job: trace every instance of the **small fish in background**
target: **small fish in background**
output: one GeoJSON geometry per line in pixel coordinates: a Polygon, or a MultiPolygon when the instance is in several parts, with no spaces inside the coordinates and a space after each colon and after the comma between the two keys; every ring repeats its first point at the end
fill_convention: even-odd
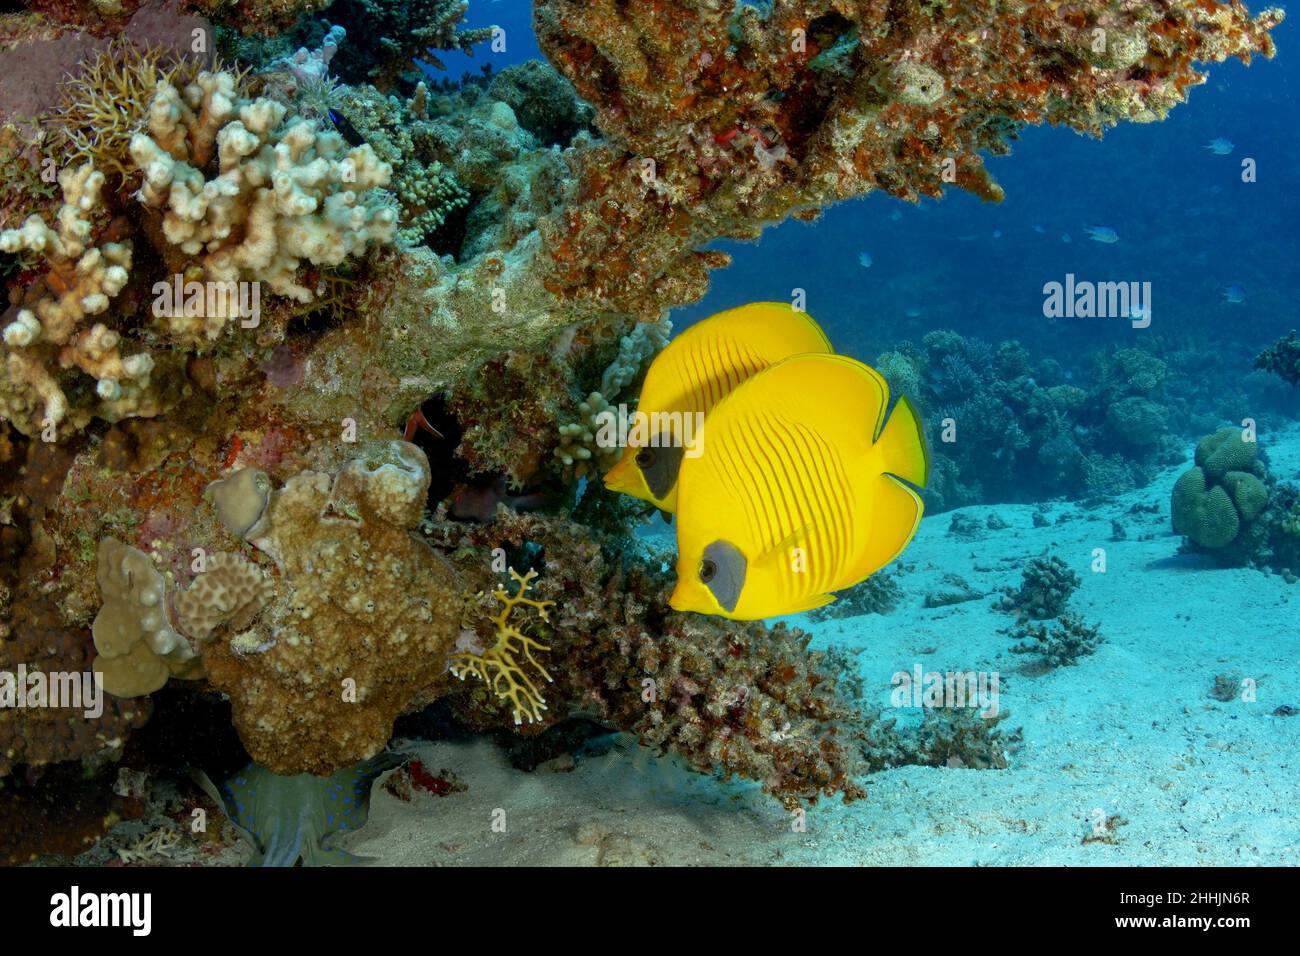
{"type": "Polygon", "coordinates": [[[1040,224],[1035,224],[1033,227],[1034,232],[1038,234],[1045,234],[1047,229],[1040,224]]]}
{"type": "Polygon", "coordinates": [[[1233,152],[1235,146],[1230,140],[1221,137],[1212,140],[1203,147],[1215,155],[1225,156],[1233,152]]]}
{"type": "Polygon", "coordinates": [[[1226,287],[1222,292],[1224,300],[1229,304],[1241,304],[1245,299],[1245,289],[1239,284],[1235,283],[1226,287]]]}
{"type": "Polygon", "coordinates": [[[859,264],[864,268],[871,268],[873,264],[873,259],[870,253],[866,252],[860,252],[858,259],[859,264]]]}
{"type": "Polygon", "coordinates": [[[891,221],[896,222],[900,221],[902,217],[902,213],[899,209],[895,209],[891,212],[890,219],[891,221]]]}
{"type": "Polygon", "coordinates": [[[1001,238],[1003,234],[1001,229],[994,229],[991,234],[991,238],[997,239],[1001,238]]]}
{"type": "Polygon", "coordinates": [[[921,314],[921,309],[915,306],[912,306],[905,309],[905,316],[908,318],[918,318],[921,314]]]}
{"type": "Polygon", "coordinates": [[[1093,240],[1101,243],[1110,244],[1119,242],[1120,238],[1114,229],[1104,226],[1097,226],[1093,227],[1085,227],[1084,232],[1093,240]]]}
{"type": "Polygon", "coordinates": [[[344,115],[337,110],[331,107],[328,112],[331,121],[337,130],[347,143],[353,147],[359,147],[365,143],[365,139],[344,115]]]}
{"type": "Polygon", "coordinates": [[[1072,242],[1071,234],[1067,233],[1062,233],[1059,240],[1063,243],[1068,243],[1072,242]]]}

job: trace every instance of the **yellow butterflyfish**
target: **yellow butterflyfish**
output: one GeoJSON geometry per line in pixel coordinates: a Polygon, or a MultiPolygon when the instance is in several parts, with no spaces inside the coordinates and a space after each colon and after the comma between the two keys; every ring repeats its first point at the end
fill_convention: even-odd
{"type": "Polygon", "coordinates": [[[678,484],[678,581],[669,603],[673,608],[749,621],[802,611],[832,602],[832,592],[852,586],[894,560],[910,542],[923,512],[922,500],[912,486],[926,486],[929,462],[921,417],[907,397],[901,397],[886,423],[889,389],[879,372],[847,356],[814,354],[792,357],[758,374],[734,390],[707,418],[704,454],[683,461],[678,484]]]}
{"type": "Polygon", "coordinates": [[[657,356],[647,372],[637,409],[637,416],[620,459],[603,477],[607,488],[652,502],[665,512],[675,512],[677,505],[677,477],[684,457],[688,457],[698,436],[698,424],[735,388],[754,375],[791,356],[806,353],[832,353],[828,337],[809,315],[781,302],[758,302],[715,314],[684,331],[657,356]]]}

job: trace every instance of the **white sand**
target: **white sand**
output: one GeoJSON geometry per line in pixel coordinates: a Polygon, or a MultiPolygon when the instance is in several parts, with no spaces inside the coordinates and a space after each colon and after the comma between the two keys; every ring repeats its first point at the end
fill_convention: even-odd
{"type": "MultiPolygon", "coordinates": [[[[650,756],[631,741],[623,751],[579,760],[572,772],[519,772],[491,742],[410,746],[429,769],[450,768],[468,789],[442,798],[422,793],[406,804],[377,786],[369,825],[345,845],[387,864],[947,864],[1284,864],[1300,862],[1300,717],[1271,716],[1279,704],[1300,707],[1300,619],[1289,605],[1300,590],[1274,574],[1214,567],[1195,555],[1179,556],[1168,518],[1168,497],[1180,465],[1149,486],[1092,511],[1062,502],[1049,507],[1050,516],[1076,515],[1064,524],[1034,529],[1032,505],[965,508],[980,524],[994,511],[1011,526],[967,540],[948,535],[951,512],[926,519],[903,559],[914,568],[898,579],[907,597],[896,612],[831,621],[816,627],[818,643],[864,648],[858,658],[872,700],[888,705],[890,676],[920,663],[926,670],[997,670],[1003,675],[1001,706],[1012,713],[1003,728],[1023,727],[1023,740],[1005,771],[906,767],[868,778],[869,798],[847,807],[823,802],[807,815],[806,832],[793,832],[789,813],[750,786],[723,786],[650,756]],[[924,609],[923,596],[953,572],[984,593],[1018,584],[1025,561],[1046,551],[1067,561],[1085,579],[1070,605],[1108,638],[1095,655],[1037,678],[1015,673],[1029,658],[1008,653],[1010,615],[992,609],[993,596],[947,608],[924,609]],[[1221,703],[1208,695],[1217,673],[1236,672],[1257,682],[1257,701],[1221,703]],[[1082,842],[1100,816],[1125,821],[1108,832],[1112,842],[1082,842]],[[1091,572],[1093,548],[1106,550],[1106,573],[1091,572]],[[1127,515],[1134,503],[1157,503],[1157,514],[1127,515]],[[1111,541],[1112,518],[1124,524],[1128,540],[1111,541]],[[493,810],[504,810],[505,833],[492,832],[493,810]]],[[[1281,436],[1260,435],[1279,479],[1300,479],[1300,428],[1281,436]]]]}

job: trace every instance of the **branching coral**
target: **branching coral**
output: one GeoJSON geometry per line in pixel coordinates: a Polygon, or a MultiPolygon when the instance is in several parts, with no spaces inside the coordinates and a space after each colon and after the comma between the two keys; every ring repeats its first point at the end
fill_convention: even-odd
{"type": "Polygon", "coordinates": [[[509,595],[504,587],[498,587],[492,594],[501,607],[499,611],[487,619],[492,631],[489,646],[482,650],[458,650],[449,657],[449,670],[462,681],[468,674],[484,682],[498,698],[511,703],[515,723],[520,725],[525,717],[530,723],[541,722],[546,705],[539,684],[529,673],[529,668],[549,683],[553,678],[534,656],[535,651],[545,651],[550,649],[523,632],[511,619],[516,608],[522,606],[534,609],[542,622],[549,622],[548,609],[554,602],[536,600],[525,596],[532,580],[538,575],[531,569],[522,577],[511,567],[508,572],[519,587],[514,595],[509,595]]]}
{"type": "Polygon", "coordinates": [[[397,87],[407,74],[418,74],[419,61],[426,61],[439,71],[446,68],[432,50],[472,52],[474,46],[488,39],[494,28],[461,29],[460,25],[469,7],[468,0],[336,0],[329,10],[330,18],[351,30],[354,36],[373,38],[365,44],[357,43],[345,47],[338,58],[336,70],[347,83],[369,82],[385,92],[397,87]]]}
{"type": "Polygon", "coordinates": [[[1024,571],[1021,586],[1013,593],[1009,588],[999,606],[1003,610],[1016,613],[1018,617],[1039,620],[1055,618],[1063,613],[1071,595],[1082,583],[1082,578],[1057,556],[1042,556],[1029,562],[1024,571]]]}
{"type": "Polygon", "coordinates": [[[1038,655],[1043,669],[1074,665],[1080,657],[1093,654],[1105,639],[1101,634],[1097,625],[1088,625],[1076,614],[1065,612],[1050,626],[1046,623],[1027,623],[1014,634],[1019,642],[1011,647],[1012,653],[1038,655]]]}
{"type": "MultiPolygon", "coordinates": [[[[780,626],[770,629],[756,623],[739,628],[722,620],[667,611],[668,575],[638,558],[617,556],[626,537],[610,538],[563,518],[510,514],[503,508],[492,525],[441,523],[433,528],[433,540],[455,549],[458,570],[468,579],[483,575],[481,556],[484,548],[506,547],[509,553],[540,555],[539,599],[553,602],[547,670],[555,680],[543,723],[523,726],[525,732],[536,733],[572,715],[590,716],[638,735],[645,744],[681,755],[693,769],[760,781],[769,792],[791,807],[837,793],[850,800],[865,792],[854,777],[864,766],[855,744],[865,741],[871,729],[837,687],[835,677],[807,647],[810,635],[780,626]]],[[[454,711],[473,727],[512,725],[511,709],[475,684],[451,693],[454,711]]]]}
{"type": "Polygon", "coordinates": [[[1294,330],[1287,335],[1280,338],[1258,355],[1254,367],[1277,375],[1285,381],[1300,388],[1300,338],[1294,330]]]}
{"type": "MultiPolygon", "coordinates": [[[[228,72],[204,72],[181,92],[168,82],[159,82],[149,107],[147,130],[131,137],[130,154],[145,176],[139,195],[144,204],[163,211],[162,229],[168,243],[186,257],[197,257],[208,281],[260,281],[277,293],[308,303],[314,294],[297,276],[304,262],[319,266],[337,266],[372,243],[390,243],[396,230],[397,214],[388,201],[365,194],[390,182],[392,171],[367,144],[349,149],[342,136],[300,116],[289,116],[285,105],[265,97],[250,101],[239,94],[237,76],[228,72]]],[[[216,314],[197,324],[183,316],[173,319],[171,333],[198,343],[216,338],[229,316],[216,314]]]]}
{"type": "Polygon", "coordinates": [[[42,257],[49,270],[42,281],[30,289],[23,302],[5,314],[3,333],[5,353],[0,412],[28,435],[61,424],[69,412],[68,398],[56,378],[57,369],[75,367],[95,379],[101,415],[116,418],[151,401],[149,386],[154,359],[145,351],[123,358],[118,348],[120,336],[102,323],[86,321],[107,311],[111,301],[128,282],[132,253],[130,243],[93,241],[94,215],[101,207],[101,192],[106,178],[90,164],[66,168],[59,176],[64,201],[53,229],[37,216],[29,217],[21,228],[0,231],[0,252],[28,252],[42,257]]]}

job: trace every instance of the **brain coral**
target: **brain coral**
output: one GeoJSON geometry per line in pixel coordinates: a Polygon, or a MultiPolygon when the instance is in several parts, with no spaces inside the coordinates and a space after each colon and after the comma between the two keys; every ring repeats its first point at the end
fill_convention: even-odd
{"type": "Polygon", "coordinates": [[[409,534],[422,515],[430,477],[427,460],[419,449],[402,441],[377,445],[333,474],[301,472],[273,493],[263,517],[248,531],[247,538],[274,560],[279,572],[276,598],[246,631],[207,643],[201,652],[210,682],[231,697],[237,731],[255,761],[278,774],[327,774],[376,754],[387,743],[394,719],[406,708],[423,702],[446,673],[448,653],[459,631],[462,601],[453,571],[432,549],[409,534]]]}
{"type": "Polygon", "coordinates": [[[1240,428],[1224,428],[1201,440],[1196,449],[1194,466],[1179,478],[1173,489],[1171,507],[1174,530],[1199,547],[1234,561],[1247,559],[1254,549],[1259,530],[1256,525],[1268,502],[1269,492],[1264,480],[1264,467],[1257,459],[1257,443],[1243,440],[1240,428]]]}

